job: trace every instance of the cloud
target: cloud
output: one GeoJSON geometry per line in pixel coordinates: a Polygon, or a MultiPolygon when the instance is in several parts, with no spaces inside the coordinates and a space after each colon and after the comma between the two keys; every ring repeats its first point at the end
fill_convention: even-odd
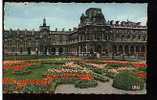
{"type": "Polygon", "coordinates": [[[145,26],[147,23],[147,17],[144,17],[138,20],[142,23],[140,24],[145,26]]]}

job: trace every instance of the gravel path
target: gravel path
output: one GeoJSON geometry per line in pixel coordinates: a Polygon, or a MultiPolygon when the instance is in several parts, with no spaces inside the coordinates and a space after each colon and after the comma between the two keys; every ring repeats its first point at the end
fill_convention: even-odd
{"type": "Polygon", "coordinates": [[[103,82],[98,82],[98,86],[94,88],[83,89],[75,88],[74,85],[69,84],[63,85],[59,85],[56,89],[55,93],[72,94],[70,93],[77,94],[146,94],[146,89],[139,91],[126,91],[118,89],[112,87],[112,82],[114,81],[110,80],[110,82],[102,83],[103,82]]]}

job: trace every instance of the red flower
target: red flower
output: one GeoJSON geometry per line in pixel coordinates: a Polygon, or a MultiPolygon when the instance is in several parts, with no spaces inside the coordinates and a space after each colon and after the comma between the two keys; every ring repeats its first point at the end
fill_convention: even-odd
{"type": "Polygon", "coordinates": [[[136,76],[142,78],[146,78],[146,73],[144,72],[139,72],[135,74],[136,76]]]}
{"type": "Polygon", "coordinates": [[[140,64],[136,64],[138,63],[132,65],[137,68],[147,67],[147,64],[142,63],[140,64]]]}
{"type": "Polygon", "coordinates": [[[82,74],[84,75],[80,75],[80,79],[83,80],[91,80],[94,79],[90,76],[92,75],[86,74],[82,74]]]}

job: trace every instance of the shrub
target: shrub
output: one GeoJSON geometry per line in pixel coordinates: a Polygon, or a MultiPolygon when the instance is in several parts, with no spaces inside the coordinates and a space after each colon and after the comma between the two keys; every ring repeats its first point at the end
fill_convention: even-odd
{"type": "Polygon", "coordinates": [[[138,78],[131,73],[126,72],[122,72],[122,73],[117,74],[113,81],[112,87],[113,85],[113,87],[125,90],[140,90],[144,88],[144,81],[142,79],[138,78]]]}
{"type": "Polygon", "coordinates": [[[69,78],[71,79],[58,79],[54,81],[58,84],[56,85],[63,84],[74,84],[76,83],[74,82],[78,80],[74,78],[69,78]]]}
{"type": "Polygon", "coordinates": [[[110,72],[106,72],[105,74],[107,77],[114,78],[116,75],[116,73],[110,72]]]}
{"type": "Polygon", "coordinates": [[[93,68],[93,72],[100,74],[104,74],[104,70],[103,69],[93,68]]]}
{"type": "Polygon", "coordinates": [[[96,80],[87,80],[89,81],[85,80],[79,80],[75,82],[75,87],[78,88],[83,88],[96,87],[97,85],[98,84],[96,80]]]}
{"type": "Polygon", "coordinates": [[[12,92],[16,90],[16,85],[14,84],[3,84],[3,91],[5,91],[7,93],[14,93],[12,92]]]}
{"type": "Polygon", "coordinates": [[[47,89],[47,88],[33,85],[28,85],[28,87],[27,85],[23,91],[25,93],[46,93],[47,89]]]}
{"type": "Polygon", "coordinates": [[[57,82],[55,81],[51,83],[53,84],[50,85],[49,91],[50,93],[54,93],[56,89],[57,85],[57,82]]]}
{"type": "Polygon", "coordinates": [[[97,80],[101,81],[102,82],[106,82],[110,80],[106,77],[102,75],[95,73],[93,73],[94,79],[97,80]]]}

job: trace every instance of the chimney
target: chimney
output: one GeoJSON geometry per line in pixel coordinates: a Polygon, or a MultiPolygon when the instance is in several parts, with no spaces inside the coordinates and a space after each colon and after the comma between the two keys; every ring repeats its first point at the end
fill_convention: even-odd
{"type": "Polygon", "coordinates": [[[113,25],[114,24],[114,20],[111,20],[110,23],[110,25],[113,25]]]}
{"type": "Polygon", "coordinates": [[[116,25],[119,25],[119,21],[116,21],[116,25]]]}
{"type": "Polygon", "coordinates": [[[55,31],[57,31],[57,28],[55,28],[55,31]]]}
{"type": "Polygon", "coordinates": [[[73,31],[76,31],[78,29],[75,27],[73,27],[73,31]]]}

